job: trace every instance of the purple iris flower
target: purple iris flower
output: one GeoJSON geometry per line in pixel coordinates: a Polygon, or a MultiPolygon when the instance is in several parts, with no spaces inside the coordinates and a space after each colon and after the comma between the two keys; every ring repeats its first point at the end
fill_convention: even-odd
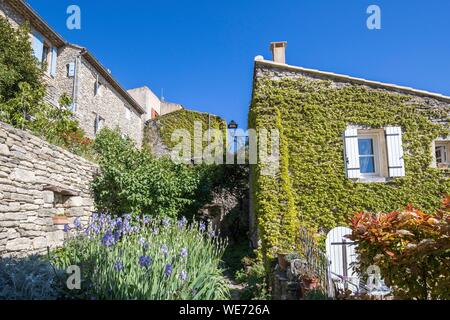
{"type": "Polygon", "coordinates": [[[65,223],[63,231],[66,233],[68,233],[70,231],[70,227],[67,223],[66,225],[65,223]]]}
{"type": "Polygon", "coordinates": [[[149,266],[152,262],[152,259],[148,256],[141,256],[139,259],[139,263],[141,267],[145,267],[145,268],[149,266]]]}
{"type": "Polygon", "coordinates": [[[116,224],[115,222],[117,228],[120,229],[122,228],[123,224],[122,218],[120,217],[119,216],[116,220],[116,224]]]}
{"type": "Polygon", "coordinates": [[[117,242],[121,239],[121,234],[120,230],[115,230],[113,236],[114,234],[114,241],[117,242]]]}
{"type": "Polygon", "coordinates": [[[187,248],[182,248],[180,252],[180,255],[184,258],[186,258],[188,256],[188,252],[187,248]]]}
{"type": "Polygon", "coordinates": [[[171,264],[166,264],[164,274],[169,277],[169,275],[170,277],[173,271],[173,268],[171,264]]]}
{"type": "Polygon", "coordinates": [[[156,235],[160,234],[159,233],[159,229],[158,228],[154,228],[153,230],[153,234],[156,235]]]}
{"type": "Polygon", "coordinates": [[[184,217],[183,217],[178,221],[178,225],[180,229],[181,228],[185,227],[187,223],[187,219],[184,217]]]}
{"type": "Polygon", "coordinates": [[[206,230],[206,224],[203,222],[201,222],[199,226],[200,231],[203,232],[206,230]]]}
{"type": "Polygon", "coordinates": [[[81,222],[79,217],[78,217],[74,220],[74,224],[75,228],[79,230],[80,228],[81,230],[81,222]]]}
{"type": "Polygon", "coordinates": [[[119,259],[117,262],[116,260],[114,267],[116,271],[121,271],[123,268],[123,264],[119,259]]]}
{"type": "Polygon", "coordinates": [[[115,244],[114,237],[111,231],[107,231],[103,237],[102,240],[102,244],[106,246],[107,247],[113,246],[115,244]]]}
{"type": "Polygon", "coordinates": [[[151,222],[152,218],[149,216],[144,216],[144,219],[143,220],[144,224],[148,224],[151,222]]]}

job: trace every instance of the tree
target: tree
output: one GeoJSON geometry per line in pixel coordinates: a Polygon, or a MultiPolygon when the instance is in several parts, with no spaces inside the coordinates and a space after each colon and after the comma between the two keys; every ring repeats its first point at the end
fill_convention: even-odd
{"type": "Polygon", "coordinates": [[[29,35],[29,27],[25,24],[15,29],[5,18],[0,17],[0,120],[7,122],[18,127],[23,128],[32,115],[37,112],[43,103],[43,99],[45,95],[45,84],[41,81],[42,73],[42,69],[33,55],[29,35]]]}

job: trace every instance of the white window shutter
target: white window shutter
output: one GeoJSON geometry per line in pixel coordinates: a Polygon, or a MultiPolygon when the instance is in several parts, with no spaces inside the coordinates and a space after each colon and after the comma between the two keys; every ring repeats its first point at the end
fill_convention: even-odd
{"type": "Polygon", "coordinates": [[[389,177],[401,177],[405,176],[405,168],[403,155],[402,136],[402,131],[401,127],[386,127],[385,129],[387,149],[388,157],[389,177]]]}
{"type": "Polygon", "coordinates": [[[52,50],[52,54],[51,67],[50,72],[53,77],[57,76],[56,75],[57,67],[57,57],[58,51],[56,47],[53,47],[52,50]]]}
{"type": "Polygon", "coordinates": [[[355,128],[347,128],[344,135],[345,159],[346,176],[350,179],[358,179],[360,176],[360,163],[359,159],[358,138],[358,130],[355,128]]]}
{"type": "Polygon", "coordinates": [[[42,62],[42,58],[44,45],[44,41],[43,37],[40,33],[35,31],[32,35],[32,40],[33,38],[32,45],[33,53],[34,55],[40,63],[42,62]]]}
{"type": "Polygon", "coordinates": [[[75,75],[75,64],[76,63],[72,62],[67,65],[68,66],[67,71],[68,69],[68,77],[74,77],[75,75]]]}

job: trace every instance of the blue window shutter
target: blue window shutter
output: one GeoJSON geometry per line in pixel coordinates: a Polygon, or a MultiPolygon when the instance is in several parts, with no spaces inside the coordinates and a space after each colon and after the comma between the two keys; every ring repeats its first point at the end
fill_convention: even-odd
{"type": "Polygon", "coordinates": [[[42,58],[43,52],[44,43],[43,36],[39,33],[35,31],[32,36],[33,36],[33,40],[32,47],[34,55],[38,60],[40,62],[42,62],[42,58]]]}
{"type": "Polygon", "coordinates": [[[52,54],[51,67],[50,72],[53,77],[57,76],[56,75],[57,61],[57,57],[58,51],[56,47],[53,47],[52,50],[52,54]]]}

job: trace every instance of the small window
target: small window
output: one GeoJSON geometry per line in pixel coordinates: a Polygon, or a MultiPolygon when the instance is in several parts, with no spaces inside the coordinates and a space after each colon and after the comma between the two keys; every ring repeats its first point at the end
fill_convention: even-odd
{"type": "Polygon", "coordinates": [[[374,139],[366,137],[367,138],[358,138],[359,159],[360,163],[360,168],[361,174],[375,174],[376,172],[375,154],[374,149],[374,139]]]}
{"type": "Polygon", "coordinates": [[[397,127],[375,128],[360,128],[354,125],[348,127],[344,134],[345,166],[347,178],[360,182],[385,182],[389,178],[400,177],[405,175],[404,171],[403,152],[401,138],[401,128],[397,127]]]}
{"type": "Polygon", "coordinates": [[[94,129],[94,133],[96,134],[101,131],[101,130],[104,126],[105,121],[104,118],[103,118],[98,115],[96,115],[95,118],[94,129]]]}
{"type": "Polygon", "coordinates": [[[75,76],[75,64],[76,63],[72,62],[66,65],[67,71],[67,77],[69,77],[70,78],[75,76]]]}
{"type": "Polygon", "coordinates": [[[100,81],[96,81],[94,84],[94,96],[98,96],[97,95],[101,96],[102,92],[103,85],[100,81]]]}
{"type": "Polygon", "coordinates": [[[436,141],[435,144],[434,152],[436,167],[439,168],[444,169],[448,169],[450,164],[450,141],[446,140],[442,140],[440,141],[436,141]]]}
{"type": "Polygon", "coordinates": [[[42,60],[41,58],[43,68],[47,68],[47,72],[49,67],[49,62],[51,58],[50,55],[51,54],[50,47],[47,43],[44,43],[42,54],[42,60]]]}
{"type": "Polygon", "coordinates": [[[386,158],[385,153],[383,153],[382,145],[385,146],[384,132],[381,130],[358,130],[358,151],[360,171],[361,177],[372,177],[376,176],[383,177],[387,176],[386,165],[387,161],[386,158]]]}

